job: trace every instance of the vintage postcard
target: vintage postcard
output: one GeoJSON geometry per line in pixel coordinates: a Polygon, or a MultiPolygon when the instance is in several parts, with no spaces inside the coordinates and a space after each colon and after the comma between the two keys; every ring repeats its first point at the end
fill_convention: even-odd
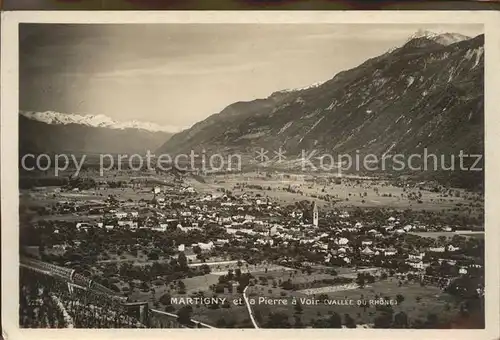
{"type": "Polygon", "coordinates": [[[242,337],[381,338],[394,337],[499,339],[499,238],[498,183],[498,115],[500,36],[497,24],[500,14],[489,12],[9,12],[2,15],[1,84],[2,326],[5,339],[82,338],[242,337]]]}

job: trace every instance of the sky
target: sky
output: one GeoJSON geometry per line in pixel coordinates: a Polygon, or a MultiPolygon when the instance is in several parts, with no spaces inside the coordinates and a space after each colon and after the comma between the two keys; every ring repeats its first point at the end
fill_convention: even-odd
{"type": "Polygon", "coordinates": [[[19,36],[20,110],[33,111],[52,111],[82,114],[104,114],[118,121],[140,120],[182,129],[206,118],[234,102],[264,98],[278,90],[301,87],[330,79],[338,72],[355,67],[367,59],[381,54],[393,47],[402,45],[411,35],[422,28],[435,32],[455,32],[473,37],[483,33],[483,25],[478,25],[348,24],[112,24],[21,24],[19,36]]]}

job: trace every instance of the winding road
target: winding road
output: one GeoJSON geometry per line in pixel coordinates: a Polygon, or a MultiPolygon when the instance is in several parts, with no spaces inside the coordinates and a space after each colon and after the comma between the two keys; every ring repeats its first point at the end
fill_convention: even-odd
{"type": "Polygon", "coordinates": [[[254,314],[253,312],[247,296],[247,291],[249,287],[247,285],[243,291],[243,296],[248,312],[252,323],[254,327],[254,328],[258,329],[260,328],[257,323],[255,319],[254,314]]]}

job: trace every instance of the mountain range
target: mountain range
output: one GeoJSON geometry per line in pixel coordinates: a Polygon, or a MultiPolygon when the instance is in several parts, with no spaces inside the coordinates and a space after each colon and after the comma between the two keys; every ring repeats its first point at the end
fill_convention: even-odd
{"type": "Polygon", "coordinates": [[[455,33],[438,33],[420,31],[409,37],[404,44],[372,58],[358,66],[335,75],[329,80],[298,89],[289,89],[275,92],[264,98],[233,103],[217,113],[172,136],[173,131],[150,124],[129,123],[119,124],[101,116],[83,118],[73,115],[69,122],[67,116],[50,113],[24,113],[20,114],[21,146],[28,149],[36,146],[45,150],[65,147],[97,152],[108,150],[146,150],[156,146],[156,153],[188,153],[192,150],[225,153],[239,153],[252,159],[256,149],[285,150],[288,159],[301,156],[303,150],[314,150],[335,155],[349,153],[384,155],[389,154],[422,154],[423,150],[439,155],[458,154],[461,150],[465,153],[483,154],[484,140],[484,34],[473,38],[455,33]]]}
{"type": "Polygon", "coordinates": [[[181,131],[182,129],[172,126],[161,126],[155,123],[137,121],[137,120],[122,122],[118,122],[105,115],[90,115],[68,114],[51,111],[40,112],[26,111],[21,111],[20,114],[26,118],[49,124],[58,125],[78,124],[91,127],[102,127],[114,129],[138,129],[153,132],[158,132],[175,133],[181,131]]]}
{"type": "Polygon", "coordinates": [[[104,115],[89,115],[67,114],[49,111],[45,112],[34,112],[22,111],[19,115],[19,147],[21,154],[30,153],[87,153],[91,154],[104,153],[143,153],[149,150],[154,150],[163,144],[177,129],[173,127],[158,126],[159,124],[134,121],[126,122],[117,122],[104,115]]]}
{"type": "Polygon", "coordinates": [[[284,149],[289,157],[300,157],[302,150],[315,150],[335,155],[349,153],[384,155],[388,153],[409,155],[423,152],[424,148],[438,155],[458,154],[461,149],[465,153],[482,153],[484,137],[484,35],[471,38],[452,33],[434,34],[427,32],[418,32],[403,45],[366,61],[357,67],[339,73],[326,82],[302,89],[275,92],[266,98],[231,104],[221,111],[170,138],[157,152],[172,153],[203,149],[212,152],[251,154],[257,148],[272,150],[284,149]]]}
{"type": "Polygon", "coordinates": [[[470,37],[463,35],[459,33],[448,33],[450,32],[442,33],[438,33],[426,30],[421,29],[407,39],[407,42],[419,38],[425,38],[433,41],[441,45],[445,46],[466,40],[470,40],[470,37]]]}

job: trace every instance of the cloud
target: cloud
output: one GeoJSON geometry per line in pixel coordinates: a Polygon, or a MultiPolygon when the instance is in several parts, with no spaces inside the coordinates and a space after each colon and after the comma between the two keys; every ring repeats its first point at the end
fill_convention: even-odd
{"type": "Polygon", "coordinates": [[[482,25],[422,25],[300,24],[277,25],[269,24],[218,24],[98,25],[29,25],[20,27],[20,105],[31,110],[49,110],[65,112],[85,112],[91,114],[102,112],[118,120],[122,118],[153,121],[183,126],[200,120],[233,102],[260,98],[280,89],[299,87],[333,77],[336,73],[356,66],[368,58],[384,53],[391,47],[399,45],[420,28],[435,30],[440,28],[469,35],[476,35],[482,32],[482,25]]]}
{"type": "MultiPolygon", "coordinates": [[[[253,69],[268,65],[272,62],[263,60],[257,61],[248,60],[244,61],[237,55],[224,54],[224,55],[201,56],[198,58],[189,58],[176,60],[166,61],[154,59],[146,60],[137,60],[135,65],[127,65],[127,67],[117,67],[113,70],[96,72],[91,76],[96,79],[151,77],[152,76],[156,77],[173,76],[177,77],[188,76],[201,76],[213,74],[235,73],[249,71],[253,69]]],[[[82,76],[86,74],[77,72],[71,75],[82,76]]]]}

